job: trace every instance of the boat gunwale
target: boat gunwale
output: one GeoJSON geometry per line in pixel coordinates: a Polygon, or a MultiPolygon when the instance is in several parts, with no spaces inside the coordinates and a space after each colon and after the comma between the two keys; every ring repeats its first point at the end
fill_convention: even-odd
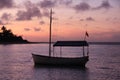
{"type": "Polygon", "coordinates": [[[64,59],[76,59],[85,58],[89,58],[89,56],[77,57],[60,57],[48,56],[43,55],[35,54],[32,53],[32,56],[35,56],[39,57],[37,56],[42,57],[51,58],[64,59]]]}

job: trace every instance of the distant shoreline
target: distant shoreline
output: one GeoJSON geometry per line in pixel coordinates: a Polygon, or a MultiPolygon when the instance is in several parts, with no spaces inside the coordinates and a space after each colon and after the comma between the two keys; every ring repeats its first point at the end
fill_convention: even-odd
{"type": "MultiPolygon", "coordinates": [[[[120,42],[87,42],[90,44],[103,45],[120,45],[120,42]]],[[[50,42],[30,42],[30,44],[39,44],[44,43],[48,44],[50,42]]],[[[56,42],[51,42],[54,43],[56,42]]]]}
{"type": "MultiPolygon", "coordinates": [[[[120,42],[87,42],[91,45],[120,45],[120,42]]],[[[19,43],[15,42],[16,43],[12,42],[6,42],[4,43],[0,43],[0,45],[3,44],[3,45],[6,44],[48,44],[50,42],[23,42],[21,43],[17,42],[19,43]]],[[[56,42],[51,42],[54,43],[56,42]]]]}
{"type": "Polygon", "coordinates": [[[120,42],[89,42],[89,44],[98,45],[120,45],[120,42]]]}

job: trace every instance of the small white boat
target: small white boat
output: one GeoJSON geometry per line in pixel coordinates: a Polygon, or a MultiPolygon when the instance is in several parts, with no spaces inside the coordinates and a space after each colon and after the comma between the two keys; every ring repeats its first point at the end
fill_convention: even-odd
{"type": "Polygon", "coordinates": [[[34,54],[32,54],[34,61],[36,67],[36,65],[40,65],[53,66],[76,66],[85,67],[85,65],[87,62],[89,57],[87,56],[81,57],[71,58],[67,58],[63,57],[65,58],[61,57],[53,57],[45,56],[34,54]]]}
{"type": "MultiPolygon", "coordinates": [[[[76,66],[85,67],[85,65],[89,60],[89,55],[88,57],[89,49],[88,51],[89,47],[89,43],[88,45],[87,41],[58,41],[54,44],[53,45],[53,51],[54,49],[54,47],[58,47],[59,45],[60,49],[62,47],[83,47],[83,53],[83,57],[77,57],[73,58],[72,56],[72,58],[68,57],[57,57],[51,56],[51,30],[52,16],[52,9],[50,13],[51,14],[50,17],[50,29],[49,44],[49,56],[45,56],[36,54],[32,54],[33,60],[36,67],[36,65],[40,65],[44,66],[42,65],[53,66],[76,66]],[[84,50],[86,50],[84,48],[87,47],[87,53],[86,55],[84,50]]],[[[54,55],[54,51],[53,52],[54,55]]],[[[60,52],[61,54],[61,51],[60,52]]]]}
{"type": "Polygon", "coordinates": [[[59,47],[57,46],[64,47],[71,47],[69,46],[74,47],[83,47],[83,57],[73,57],[75,58],[71,57],[61,57],[47,56],[40,55],[34,54],[32,54],[35,65],[51,65],[54,66],[52,65],[58,66],[56,65],[63,66],[76,66],[85,67],[85,65],[89,59],[89,58],[88,54],[85,54],[84,49],[85,46],[87,46],[87,49],[89,45],[88,44],[86,41],[58,41],[52,46],[55,47],[59,47]]]}

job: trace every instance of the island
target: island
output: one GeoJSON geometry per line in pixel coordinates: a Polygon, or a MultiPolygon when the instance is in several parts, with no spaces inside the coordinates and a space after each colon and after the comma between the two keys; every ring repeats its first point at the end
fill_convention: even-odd
{"type": "Polygon", "coordinates": [[[19,43],[19,44],[24,43],[29,43],[29,41],[25,40],[20,36],[18,36],[14,34],[13,33],[10,29],[8,29],[4,26],[3,25],[0,31],[0,44],[6,44],[19,43]]]}

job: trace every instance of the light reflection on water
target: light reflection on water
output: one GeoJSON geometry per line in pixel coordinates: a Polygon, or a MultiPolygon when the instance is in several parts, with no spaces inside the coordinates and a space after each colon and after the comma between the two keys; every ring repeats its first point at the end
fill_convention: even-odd
{"type": "MultiPolygon", "coordinates": [[[[12,45],[0,45],[0,80],[120,80],[120,74],[119,76],[120,70],[120,45],[90,45],[90,60],[87,64],[85,69],[75,68],[60,68],[42,67],[34,67],[34,63],[33,62],[31,53],[41,54],[46,55],[48,55],[48,45],[46,44],[16,44],[12,45]]],[[[79,53],[81,52],[79,48],[72,48],[74,49],[68,48],[64,48],[63,51],[63,55],[68,56],[76,56],[80,55],[79,53]],[[67,53],[69,54],[66,54],[67,53]]],[[[56,55],[59,56],[59,54],[56,55]]]]}

